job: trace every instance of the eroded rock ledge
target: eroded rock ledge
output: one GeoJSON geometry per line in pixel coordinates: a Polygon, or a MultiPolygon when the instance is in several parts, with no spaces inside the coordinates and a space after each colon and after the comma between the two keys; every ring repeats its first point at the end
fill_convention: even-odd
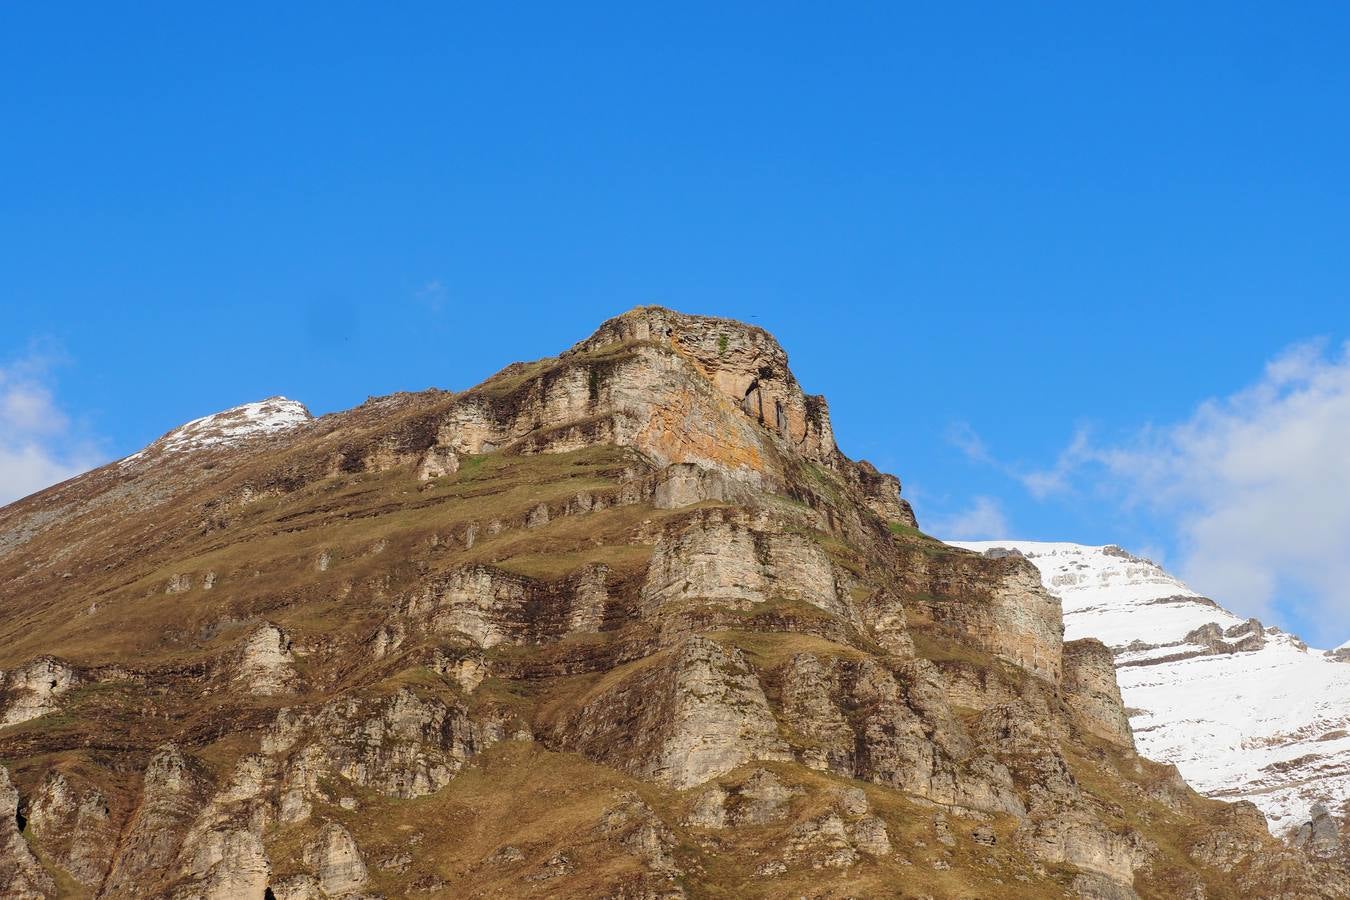
{"type": "MultiPolygon", "coordinates": [[[[0,585],[23,588],[26,628],[47,635],[45,647],[13,629],[0,633],[0,895],[55,898],[71,884],[93,897],[621,896],[794,896],[826,889],[848,896],[1347,896],[1347,882],[1322,823],[1310,822],[1301,851],[1278,846],[1247,808],[1202,800],[1170,770],[1137,757],[1106,647],[1091,641],[1064,643],[1061,611],[1027,560],[962,553],[922,535],[895,478],[838,451],[824,399],[804,394],[774,338],[749,325],[643,307],[614,319],[558,357],[510,367],[472,390],[390,396],[250,442],[248,453],[208,444],[98,473],[0,513],[0,585]]],[[[1248,632],[1194,637],[1225,647],[1261,638],[1256,624],[1248,632]]]]}

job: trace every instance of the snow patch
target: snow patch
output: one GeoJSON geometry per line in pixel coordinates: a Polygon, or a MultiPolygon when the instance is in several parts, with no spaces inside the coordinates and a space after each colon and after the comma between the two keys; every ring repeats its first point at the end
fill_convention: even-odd
{"type": "Polygon", "coordinates": [[[1308,820],[1313,803],[1320,801],[1334,809],[1350,798],[1350,660],[1308,647],[1295,636],[1267,627],[1257,636],[1255,649],[1238,649],[1252,633],[1247,621],[1203,597],[1155,564],[1114,547],[1027,541],[952,542],[957,546],[980,552],[1001,548],[1018,551],[1039,568],[1044,583],[1062,602],[1067,640],[1096,636],[1116,652],[1117,677],[1141,754],[1177,765],[1185,779],[1201,793],[1225,800],[1250,799],[1266,814],[1274,832],[1281,833],[1308,820]],[[1220,627],[1223,637],[1208,644],[1192,633],[1211,622],[1220,627]]]}
{"type": "Polygon", "coordinates": [[[262,436],[282,433],[309,424],[314,419],[304,405],[281,396],[246,404],[191,421],[172,430],[144,449],[121,460],[124,466],[151,453],[182,453],[210,447],[233,445],[262,436]]]}

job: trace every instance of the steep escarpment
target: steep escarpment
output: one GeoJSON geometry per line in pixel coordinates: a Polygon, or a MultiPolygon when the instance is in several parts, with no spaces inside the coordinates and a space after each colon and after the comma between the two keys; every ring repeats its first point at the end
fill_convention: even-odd
{"type": "Polygon", "coordinates": [[[512,366],[468,391],[392,395],[314,421],[287,406],[205,420],[154,447],[0,511],[0,885],[7,896],[230,898],[376,896],[701,897],[705,896],[1338,897],[1348,890],[1339,862],[1281,846],[1256,812],[1199,797],[1169,768],[1137,756],[1104,646],[1065,640],[1060,607],[1026,559],[965,553],[922,535],[895,479],[838,451],[824,400],[804,394],[768,333],[733,322],[640,307],[555,358],[512,366]]]}
{"type": "MultiPolygon", "coordinates": [[[[1319,823],[1318,834],[1344,827],[1350,792],[1350,673],[1342,653],[1312,649],[1294,635],[1233,613],[1202,596],[1152,562],[1114,546],[1094,547],[1073,544],[1005,541],[965,545],[1000,557],[1017,552],[1039,568],[1046,587],[1063,600],[1069,636],[1108,651],[1143,754],[1176,764],[1191,784],[1211,797],[1249,800],[1262,810],[1274,832],[1289,839],[1319,823]]],[[[1306,841],[1301,845],[1321,854],[1326,841],[1306,841]]],[[[1104,687],[1104,660],[1098,663],[1098,690],[1104,687]]]]}

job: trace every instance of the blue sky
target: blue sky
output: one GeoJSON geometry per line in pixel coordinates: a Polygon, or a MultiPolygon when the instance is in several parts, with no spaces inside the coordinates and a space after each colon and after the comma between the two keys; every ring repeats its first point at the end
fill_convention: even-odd
{"type": "Polygon", "coordinates": [[[925,525],[943,535],[1118,542],[1161,558],[1218,598],[1331,644],[1350,636],[1350,572],[1318,562],[1350,543],[1350,476],[1339,441],[1349,431],[1344,344],[1350,332],[1350,63],[1342,49],[1350,18],[1344,4],[922,4],[687,4],[662,11],[626,5],[235,4],[223,7],[12,4],[0,9],[0,423],[0,492],[133,451],[180,421],[279,392],[326,413],[393,390],[469,386],[512,360],[554,354],[611,315],[642,302],[750,320],[777,333],[806,389],[827,394],[842,448],[901,475],[925,525]]]}

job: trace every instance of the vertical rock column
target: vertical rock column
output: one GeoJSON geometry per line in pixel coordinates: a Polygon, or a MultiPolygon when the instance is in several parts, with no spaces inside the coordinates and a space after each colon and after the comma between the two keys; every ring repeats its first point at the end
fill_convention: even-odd
{"type": "Polygon", "coordinates": [[[20,830],[19,795],[11,781],[7,770],[0,768],[0,895],[11,900],[35,900],[55,896],[55,885],[36,860],[20,830]]]}
{"type": "Polygon", "coordinates": [[[1085,731],[1123,748],[1134,750],[1133,736],[1123,704],[1115,674],[1113,655],[1109,649],[1098,640],[1089,638],[1069,642],[1064,645],[1063,693],[1076,722],[1085,731]]]}

